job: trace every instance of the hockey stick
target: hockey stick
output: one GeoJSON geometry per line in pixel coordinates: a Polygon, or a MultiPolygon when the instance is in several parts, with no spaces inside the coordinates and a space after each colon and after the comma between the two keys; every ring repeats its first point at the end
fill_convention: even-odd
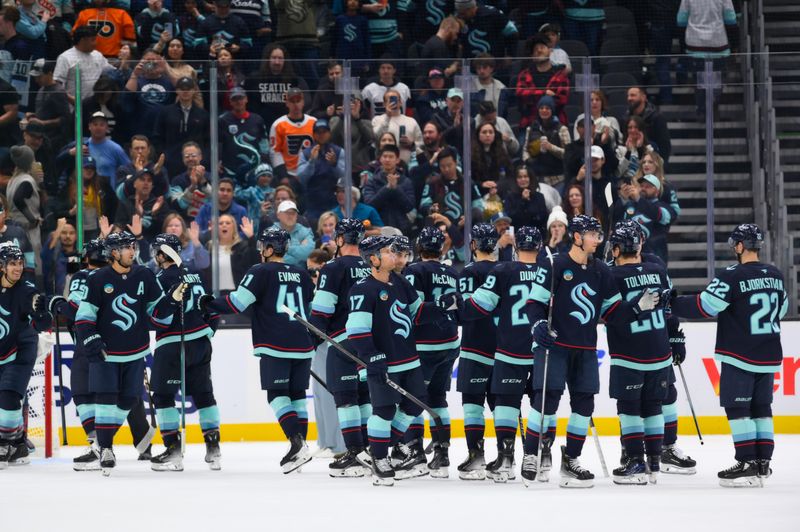
{"type": "MultiPolygon", "coordinates": [[[[322,331],[306,320],[300,315],[285,305],[282,305],[281,310],[293,318],[304,326],[308,330],[338,350],[352,361],[362,366],[366,367],[366,363],[353,354],[339,343],[331,338],[322,331]]],[[[386,377],[386,384],[393,389],[429,414],[431,418],[439,427],[443,426],[441,418],[433,409],[390,379],[386,377]]],[[[437,435],[442,431],[436,430],[437,435]]]]}
{"type": "Polygon", "coordinates": [[[603,472],[605,478],[609,478],[609,475],[607,467],[606,462],[599,438],[598,432],[593,420],[593,417],[590,417],[590,426],[593,436],[597,451],[600,461],[603,472]]]}
{"type": "Polygon", "coordinates": [[[144,374],[144,382],[146,393],[147,393],[150,410],[151,425],[154,427],[158,427],[155,416],[155,410],[153,398],[150,384],[146,366],[145,366],[143,374],[144,374]]]}
{"type": "Polygon", "coordinates": [[[330,393],[330,391],[325,381],[317,374],[312,370],[309,371],[311,375],[324,389],[330,393]]]}
{"type": "MultiPolygon", "coordinates": [[[[181,457],[185,456],[186,442],[186,369],[184,313],[186,308],[182,299],[179,303],[180,351],[180,382],[181,404],[181,423],[180,427],[181,457]]],[[[182,259],[179,254],[172,248],[163,243],[158,249],[175,264],[180,269],[185,272],[182,268],[182,259]]],[[[181,282],[183,282],[183,277],[181,274],[181,282]]]]}
{"type": "MultiPolygon", "coordinates": [[[[613,213],[612,208],[614,200],[613,202],[612,186],[609,182],[604,189],[604,194],[607,205],[609,209],[609,217],[608,230],[607,235],[610,235],[613,228],[612,224],[613,222],[613,213]]],[[[611,246],[610,239],[606,237],[603,254],[603,260],[607,262],[611,246]]]]}
{"type": "Polygon", "coordinates": [[[59,336],[60,328],[58,318],[58,306],[56,306],[54,319],[55,327],[56,355],[56,361],[59,371],[59,384],[60,404],[62,431],[62,445],[67,447],[68,443],[66,424],[64,392],[63,378],[62,349],[59,336]]]}
{"type": "MultiPolygon", "coordinates": [[[[545,405],[547,378],[550,350],[549,348],[545,348],[543,381],[541,406],[540,413],[539,436],[536,460],[537,469],[535,479],[538,480],[541,473],[541,463],[544,435],[547,432],[544,427],[545,415],[545,405]]],[[[547,326],[549,335],[553,337],[552,324],[552,316],[553,312],[555,275],[553,263],[553,255],[548,246],[545,246],[546,255],[550,264],[550,272],[551,276],[550,285],[550,296],[548,304],[548,309],[547,326]]]]}
{"type": "Polygon", "coordinates": [[[686,395],[690,408],[696,428],[697,432],[701,445],[704,445],[704,441],[701,433],[698,421],[693,404],[689,391],[683,370],[682,369],[681,364],[675,364],[678,368],[681,378],[686,395]]]}

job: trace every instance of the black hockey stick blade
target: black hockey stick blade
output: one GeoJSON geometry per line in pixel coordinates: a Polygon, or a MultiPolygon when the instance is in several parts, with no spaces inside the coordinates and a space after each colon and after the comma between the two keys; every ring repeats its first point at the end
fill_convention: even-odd
{"type": "MultiPolygon", "coordinates": [[[[354,362],[365,367],[367,366],[363,361],[344,347],[338,342],[334,340],[322,331],[306,320],[300,315],[286,305],[282,305],[281,310],[303,325],[309,331],[338,350],[344,355],[354,362]]],[[[413,403],[427,412],[439,428],[443,426],[441,418],[432,408],[407,391],[399,385],[387,377],[386,384],[413,403]]]]}

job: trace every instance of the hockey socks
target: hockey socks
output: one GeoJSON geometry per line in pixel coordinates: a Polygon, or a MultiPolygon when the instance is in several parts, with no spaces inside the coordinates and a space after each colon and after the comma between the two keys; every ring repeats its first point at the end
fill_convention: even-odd
{"type": "Polygon", "coordinates": [[[678,419],[677,412],[677,403],[675,402],[669,404],[662,404],[662,411],[664,419],[664,446],[674,445],[677,439],[678,419]]]}
{"type": "MultiPolygon", "coordinates": [[[[538,451],[539,440],[541,432],[541,412],[532,407],[528,414],[524,446],[525,454],[536,454],[538,451]]],[[[546,428],[546,432],[545,437],[551,440],[555,439],[556,426],[557,416],[554,414],[544,416],[544,424],[546,428]]]]}
{"type": "Polygon", "coordinates": [[[88,436],[94,436],[95,430],[95,417],[96,405],[93,403],[87,403],[83,404],[78,404],[76,407],[83,429],[88,436]]]}
{"type": "Polygon", "coordinates": [[[664,436],[664,419],[663,415],[656,415],[643,418],[644,428],[644,442],[646,454],[651,457],[660,456],[662,452],[664,436]]]}
{"type": "Polygon", "coordinates": [[[284,433],[288,439],[297,434],[301,434],[301,428],[298,419],[298,414],[295,410],[292,402],[288,396],[283,395],[272,398],[269,403],[284,433]]]}
{"type": "Polygon", "coordinates": [[[502,439],[509,438],[515,438],[518,425],[518,420],[520,412],[519,408],[507,406],[497,405],[494,410],[494,421],[498,444],[502,439]]]}
{"type": "Polygon", "coordinates": [[[372,413],[372,406],[369,402],[361,404],[358,406],[361,418],[361,433],[363,445],[366,446],[368,439],[368,421],[372,413]]]}
{"type": "Polygon", "coordinates": [[[485,426],[484,409],[483,405],[468,403],[463,404],[464,416],[464,421],[465,435],[468,449],[477,449],[480,441],[484,439],[485,431],[485,426]]]}
{"type": "Polygon", "coordinates": [[[446,407],[442,407],[438,408],[433,408],[434,412],[439,415],[442,423],[440,427],[432,417],[430,421],[431,435],[433,440],[437,442],[449,442],[451,437],[451,431],[449,411],[446,407]]]}
{"type": "Polygon", "coordinates": [[[204,435],[210,432],[214,432],[219,430],[220,420],[220,415],[218,405],[207,406],[198,410],[200,428],[204,435]]]}
{"type": "Polygon", "coordinates": [[[308,417],[307,404],[305,396],[305,392],[303,392],[303,397],[300,399],[292,399],[291,404],[297,416],[297,421],[300,433],[305,441],[307,437],[308,427],[308,417]]]}
{"type": "Polygon", "coordinates": [[[167,447],[178,439],[178,433],[180,421],[180,415],[178,409],[174,407],[169,407],[165,408],[160,408],[156,409],[156,416],[164,444],[167,447]]]}
{"type": "Polygon", "coordinates": [[[404,434],[402,439],[404,443],[409,443],[417,439],[422,440],[424,433],[424,416],[420,415],[413,418],[407,429],[404,434]]]}
{"type": "Polygon", "coordinates": [[[21,408],[10,410],[12,409],[0,408],[0,440],[9,441],[18,439],[22,435],[23,429],[23,417],[21,408]]]}
{"type": "Polygon", "coordinates": [[[644,456],[645,451],[644,446],[645,432],[644,421],[641,416],[624,414],[619,414],[622,437],[622,441],[625,451],[628,456],[644,456]]]}
{"type": "MultiPolygon", "coordinates": [[[[417,417],[407,414],[398,408],[397,408],[394,416],[391,422],[391,446],[402,440],[412,422],[417,417]]],[[[420,440],[421,442],[421,435],[420,440]]]]}
{"type": "Polygon", "coordinates": [[[590,417],[582,415],[576,413],[572,413],[569,418],[567,426],[566,454],[572,458],[576,458],[580,456],[583,447],[590,423],[590,417]]]}
{"type": "Polygon", "coordinates": [[[735,457],[737,461],[746,462],[754,460],[757,456],[756,449],[757,425],[755,421],[748,417],[729,420],[729,423],[734,443],[735,451],[735,457]]]}
{"type": "Polygon", "coordinates": [[[362,438],[362,420],[359,406],[352,406],[338,407],[337,412],[340,428],[344,441],[345,445],[348,449],[365,447],[362,438]]]}
{"type": "Polygon", "coordinates": [[[101,404],[96,405],[96,414],[95,425],[97,436],[97,443],[102,448],[112,448],[114,437],[119,428],[124,422],[127,416],[127,411],[120,408],[115,404],[101,404]]]}
{"type": "Polygon", "coordinates": [[[368,440],[372,457],[376,460],[387,458],[391,437],[392,425],[392,421],[373,414],[368,421],[368,440]]]}
{"type": "Polygon", "coordinates": [[[772,417],[762,417],[760,418],[752,419],[756,427],[756,449],[758,458],[769,460],[771,459],[774,447],[773,434],[774,430],[772,417]]]}

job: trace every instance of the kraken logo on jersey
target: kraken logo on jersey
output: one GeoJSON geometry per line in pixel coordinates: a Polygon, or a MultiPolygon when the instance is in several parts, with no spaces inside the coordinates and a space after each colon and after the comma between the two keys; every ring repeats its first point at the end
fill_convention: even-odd
{"type": "Polygon", "coordinates": [[[439,26],[443,20],[445,16],[444,10],[445,4],[444,0],[426,0],[426,9],[428,13],[425,19],[431,26],[439,26]]]}
{"type": "Polygon", "coordinates": [[[111,323],[124,331],[128,330],[137,320],[137,315],[129,306],[136,303],[136,299],[131,297],[126,294],[122,294],[113,299],[112,305],[112,311],[122,319],[114,320],[111,323]]]}
{"type": "Polygon", "coordinates": [[[447,207],[445,213],[451,220],[456,220],[462,216],[463,212],[460,202],[460,196],[455,192],[451,191],[446,194],[444,198],[444,202],[447,207]]]}
{"type": "Polygon", "coordinates": [[[394,331],[394,333],[407,339],[411,331],[411,318],[403,312],[407,305],[396,301],[392,305],[390,309],[389,315],[392,320],[401,327],[394,331]]]}
{"type": "Polygon", "coordinates": [[[470,32],[467,39],[470,46],[473,48],[472,53],[475,57],[481,53],[489,52],[491,48],[490,43],[483,38],[487,36],[487,32],[475,29],[470,32]]]}
{"type": "Polygon", "coordinates": [[[345,41],[350,42],[354,42],[357,36],[356,31],[356,27],[352,24],[348,24],[344,26],[343,32],[345,41]]]}
{"type": "Polygon", "coordinates": [[[571,292],[571,299],[579,309],[579,311],[570,312],[570,315],[574,317],[583,325],[587,324],[595,317],[595,309],[593,304],[588,298],[597,294],[595,291],[585,283],[580,283],[573,288],[571,292]]]}
{"type": "Polygon", "coordinates": [[[292,22],[296,24],[302,23],[308,17],[308,9],[305,2],[302,0],[290,0],[285,3],[285,10],[287,18],[292,22]]]}
{"type": "MultiPolygon", "coordinates": [[[[10,326],[6,320],[0,318],[0,338],[5,338],[9,334],[10,330],[10,326]]],[[[5,316],[10,316],[11,313],[4,308],[5,307],[0,306],[0,315],[5,316]]]]}

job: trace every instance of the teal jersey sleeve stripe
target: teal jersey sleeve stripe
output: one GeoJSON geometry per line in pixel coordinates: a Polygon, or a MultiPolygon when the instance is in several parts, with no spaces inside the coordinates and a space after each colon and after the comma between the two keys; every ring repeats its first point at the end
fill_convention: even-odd
{"type": "Polygon", "coordinates": [[[409,304],[409,312],[412,317],[412,318],[416,316],[418,311],[420,307],[423,303],[423,299],[418,295],[418,297],[416,300],[409,304]]]}
{"type": "Polygon", "coordinates": [[[703,307],[704,312],[705,312],[711,316],[715,316],[726,309],[729,305],[729,303],[706,291],[700,292],[700,301],[703,307]]]}
{"type": "Polygon", "coordinates": [[[482,287],[479,287],[472,296],[474,302],[485,311],[490,312],[496,308],[500,299],[498,295],[493,292],[482,287]]]}
{"type": "Polygon", "coordinates": [[[549,304],[550,295],[550,291],[543,287],[539,285],[533,285],[530,291],[529,295],[529,299],[545,304],[549,304]]]}
{"type": "Polygon", "coordinates": [[[787,294],[784,290],[783,295],[783,303],[780,310],[779,317],[781,319],[783,319],[787,313],[789,308],[789,299],[787,294]]]}
{"type": "Polygon", "coordinates": [[[346,324],[347,335],[360,334],[372,331],[372,314],[365,312],[353,312],[349,314],[346,324]]]}
{"type": "Polygon", "coordinates": [[[334,314],[336,305],[338,302],[338,295],[324,290],[318,290],[315,294],[311,307],[314,310],[327,314],[334,314]]]}
{"type": "Polygon", "coordinates": [[[239,286],[235,291],[229,294],[229,299],[239,312],[243,312],[245,310],[256,301],[256,297],[250,290],[243,286],[239,286]]]}
{"type": "Polygon", "coordinates": [[[75,321],[77,322],[86,320],[91,321],[95,321],[97,316],[98,307],[86,301],[82,301],[77,311],[75,321]]]}
{"type": "Polygon", "coordinates": [[[604,299],[604,300],[601,306],[601,315],[605,315],[605,314],[610,307],[615,304],[621,300],[621,296],[618,292],[617,294],[608,299],[604,299]]]}

